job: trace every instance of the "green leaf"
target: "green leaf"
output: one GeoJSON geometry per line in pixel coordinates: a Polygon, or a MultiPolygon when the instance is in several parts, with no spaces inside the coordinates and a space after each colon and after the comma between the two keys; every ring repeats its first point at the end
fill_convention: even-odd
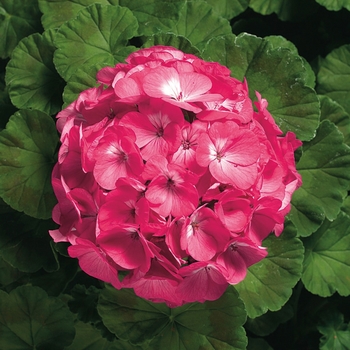
{"type": "Polygon", "coordinates": [[[350,279],[346,277],[350,275],[350,262],[349,258],[350,244],[350,217],[341,211],[339,215],[333,222],[325,220],[321,227],[309,237],[303,240],[305,248],[304,271],[303,270],[302,280],[307,290],[314,294],[319,295],[323,297],[327,297],[333,294],[337,291],[340,295],[345,296],[350,295],[350,279]]]}
{"type": "Polygon", "coordinates": [[[108,285],[100,296],[98,310],[106,327],[119,338],[123,340],[128,340],[133,344],[142,344],[144,349],[189,349],[193,350],[206,349],[246,349],[246,339],[244,330],[242,326],[245,321],[246,316],[243,305],[237,294],[233,289],[229,290],[218,300],[204,303],[193,303],[172,309],[163,304],[153,303],[137,297],[132,291],[125,289],[118,291],[108,285]]]}
{"type": "Polygon", "coordinates": [[[149,0],[145,1],[135,0],[119,0],[120,6],[124,6],[130,9],[135,17],[137,18],[139,25],[138,36],[144,35],[149,36],[154,34],[172,31],[179,19],[180,11],[182,3],[181,1],[169,1],[149,0]]]}
{"type": "Polygon", "coordinates": [[[3,289],[20,279],[22,277],[23,273],[9,264],[4,260],[0,257],[0,288],[3,289]]]}
{"type": "Polygon", "coordinates": [[[6,68],[6,82],[9,89],[9,93],[12,103],[20,109],[37,109],[51,115],[55,114],[61,109],[62,103],[62,92],[65,83],[58,74],[53,64],[53,54],[55,50],[53,43],[54,31],[49,31],[41,35],[37,33],[23,39],[13,51],[11,59],[6,68]]]}
{"type": "Polygon", "coordinates": [[[33,110],[23,110],[15,113],[10,119],[5,129],[0,132],[0,195],[6,203],[16,210],[23,211],[28,215],[43,219],[50,218],[53,207],[57,201],[54,195],[51,184],[51,174],[53,166],[56,160],[54,156],[58,141],[57,133],[54,121],[49,116],[42,112],[33,110]]]}
{"type": "Polygon", "coordinates": [[[345,109],[347,113],[350,113],[350,43],[349,45],[345,45],[335,49],[323,59],[320,59],[319,70],[317,74],[317,92],[328,96],[340,104],[345,109]]]}
{"type": "Polygon", "coordinates": [[[263,246],[267,247],[268,252],[268,256],[258,263],[248,268],[248,273],[245,279],[235,286],[244,302],[249,317],[254,318],[264,314],[267,310],[276,311],[280,309],[287,301],[292,293],[292,289],[299,279],[302,271],[302,265],[304,249],[300,240],[296,238],[295,227],[287,221],[285,229],[281,236],[277,237],[271,235],[263,241],[263,246]]]}
{"type": "Polygon", "coordinates": [[[274,312],[269,311],[262,315],[253,319],[252,318],[248,318],[246,323],[245,328],[256,335],[261,336],[266,336],[270,334],[275,331],[280,324],[284,323],[293,317],[294,312],[293,311],[293,307],[288,303],[279,310],[274,312]]]}
{"type": "Polygon", "coordinates": [[[175,27],[171,31],[177,35],[183,36],[189,40],[191,44],[200,50],[204,48],[206,44],[209,40],[218,36],[227,35],[232,32],[230,24],[227,20],[217,15],[211,6],[204,1],[199,0],[191,2],[193,1],[184,2],[179,13],[179,20],[175,27]]]}
{"type": "Polygon", "coordinates": [[[194,54],[195,55],[200,56],[200,53],[197,48],[193,47],[190,42],[190,41],[185,38],[185,37],[174,35],[176,34],[165,33],[161,33],[163,34],[156,34],[149,37],[143,37],[144,43],[142,47],[143,47],[147,48],[155,45],[159,45],[172,46],[186,53],[194,54]]]}
{"type": "Polygon", "coordinates": [[[67,350],[114,350],[117,348],[113,344],[116,342],[111,342],[106,339],[102,337],[101,332],[97,329],[91,324],[79,321],[75,324],[76,334],[72,344],[64,349],[67,350]]]}
{"type": "Polygon", "coordinates": [[[220,1],[214,0],[206,0],[207,3],[211,5],[216,13],[220,16],[225,18],[229,20],[237,16],[246,10],[248,6],[249,1],[247,0],[224,0],[220,1]]]}
{"type": "Polygon", "coordinates": [[[8,89],[5,85],[4,78],[4,74],[0,74],[0,111],[1,109],[0,118],[0,130],[4,129],[11,115],[15,113],[17,111],[16,107],[13,106],[9,97],[8,90],[8,89]]]}
{"type": "Polygon", "coordinates": [[[344,142],[350,147],[350,118],[349,114],[345,111],[343,107],[333,100],[327,96],[321,95],[319,97],[321,104],[321,113],[320,120],[328,119],[335,124],[342,133],[344,137],[344,142]]]}
{"type": "Polygon", "coordinates": [[[72,75],[69,80],[64,89],[63,96],[64,103],[63,108],[67,107],[71,103],[76,100],[81,92],[85,90],[90,88],[99,86],[100,84],[97,82],[96,77],[97,72],[106,65],[101,64],[97,63],[96,65],[90,66],[86,69],[87,68],[80,68],[74,73],[72,75]]]}
{"type": "Polygon", "coordinates": [[[346,324],[344,322],[344,316],[337,312],[333,312],[327,315],[327,319],[324,319],[323,321],[317,328],[323,336],[320,340],[320,350],[332,350],[337,349],[342,350],[346,350],[350,349],[349,345],[350,343],[350,323],[346,324]]]}
{"type": "Polygon", "coordinates": [[[273,0],[250,0],[249,5],[254,11],[263,15],[269,15],[273,13],[277,14],[278,18],[284,21],[293,20],[299,20],[307,14],[312,13],[312,11],[315,7],[312,2],[303,0],[281,0],[277,1],[273,0]]]}
{"type": "Polygon", "coordinates": [[[14,267],[23,272],[33,273],[43,268],[47,271],[54,271],[58,269],[58,264],[55,252],[51,249],[51,239],[47,231],[55,226],[52,220],[40,220],[32,218],[18,212],[13,211],[9,213],[0,214],[1,222],[6,222],[6,226],[1,224],[0,229],[0,255],[3,259],[14,267]]]}
{"type": "Polygon", "coordinates": [[[203,52],[203,58],[212,61],[217,61],[231,69],[231,75],[241,80],[247,79],[251,97],[254,100],[256,90],[269,102],[268,109],[273,116],[276,122],[284,132],[293,131],[300,140],[311,140],[319,123],[319,101],[314,90],[306,85],[309,81],[309,74],[301,57],[289,49],[274,47],[274,42],[270,43],[271,38],[264,39],[244,33],[236,37],[232,35],[216,38],[210,41],[203,52]]]}
{"type": "Polygon", "coordinates": [[[316,2],[323,6],[327,8],[327,10],[334,11],[338,11],[343,8],[345,8],[350,11],[350,0],[316,0],[316,2]]]}
{"type": "Polygon", "coordinates": [[[28,0],[15,1],[11,0],[1,0],[0,5],[0,31],[1,35],[0,46],[0,58],[6,58],[10,56],[15,47],[21,39],[35,32],[41,31],[40,19],[41,15],[36,1],[28,0]]]}
{"type": "MultiPolygon", "coordinates": [[[[43,27],[47,30],[52,28],[56,28],[60,27],[63,23],[76,17],[79,11],[92,4],[96,3],[96,0],[38,0],[40,10],[43,14],[41,21],[42,20],[43,27]]],[[[119,5],[119,0],[99,0],[98,3],[105,5],[111,4],[112,5],[119,5]]]]}
{"type": "Polygon", "coordinates": [[[350,148],[343,143],[343,136],[336,126],[328,120],[324,120],[320,125],[315,138],[309,142],[303,143],[303,153],[297,165],[297,170],[301,174],[303,183],[301,187],[293,194],[292,201],[293,206],[288,218],[297,226],[299,236],[308,236],[318,228],[326,217],[329,220],[334,220],[337,216],[340,210],[343,200],[347,194],[350,178],[350,148]]]}
{"type": "Polygon", "coordinates": [[[72,342],[75,332],[73,322],[73,316],[63,302],[57,298],[50,297],[41,289],[37,287],[21,286],[14,290],[8,294],[0,290],[0,348],[8,350],[28,350],[32,349],[43,350],[47,349],[54,350],[61,350],[72,342]]]}
{"type": "Polygon", "coordinates": [[[54,55],[54,62],[57,70],[64,79],[68,81],[71,75],[79,68],[86,68],[102,62],[112,66],[118,62],[122,62],[135,48],[127,45],[129,39],[136,35],[138,26],[137,20],[133,15],[131,11],[126,8],[117,6],[94,4],[80,11],[77,17],[67,22],[61,26],[56,35],[55,44],[57,48],[54,55]]]}

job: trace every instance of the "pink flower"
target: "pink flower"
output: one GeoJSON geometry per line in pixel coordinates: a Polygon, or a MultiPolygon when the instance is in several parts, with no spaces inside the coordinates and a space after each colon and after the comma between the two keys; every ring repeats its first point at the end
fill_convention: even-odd
{"type": "Polygon", "coordinates": [[[197,158],[198,164],[204,167],[208,166],[211,173],[218,182],[227,183],[231,183],[235,186],[241,189],[247,189],[254,184],[257,179],[257,161],[260,155],[259,142],[254,133],[248,130],[242,129],[234,122],[228,121],[224,123],[216,122],[212,124],[207,134],[203,132],[198,139],[197,158]]]}

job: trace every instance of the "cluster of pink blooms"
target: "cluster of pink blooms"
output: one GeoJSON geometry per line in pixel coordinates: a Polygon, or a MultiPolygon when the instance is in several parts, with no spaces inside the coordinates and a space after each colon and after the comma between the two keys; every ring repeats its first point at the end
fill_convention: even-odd
{"type": "Polygon", "coordinates": [[[294,150],[302,144],[291,131],[284,135],[267,110],[267,102],[258,93],[254,108],[248,93],[247,83],[231,77],[229,69],[217,63],[208,62],[170,47],[157,46],[132,53],[126,60],[127,63],[101,69],[96,76],[99,86],[83,91],[75,101],[58,114],[57,127],[62,136],[58,162],[54,168],[52,182],[58,202],[53,211],[53,218],[60,228],[49,232],[55,242],[70,242],[68,252],[71,257],[78,258],[81,269],[91,276],[112,284],[116,288],[133,288],[137,295],[154,302],[164,302],[173,307],[192,302],[218,299],[230,284],[237,284],[245,278],[248,267],[266,257],[268,251],[260,245],[273,230],[277,236],[282,232],[285,215],[289,212],[292,193],[301,185],[301,179],[295,168],[294,150]]]}

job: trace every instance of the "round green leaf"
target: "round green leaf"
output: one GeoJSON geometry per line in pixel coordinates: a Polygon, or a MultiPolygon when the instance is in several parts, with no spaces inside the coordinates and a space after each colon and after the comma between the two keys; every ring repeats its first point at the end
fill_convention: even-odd
{"type": "Polygon", "coordinates": [[[10,56],[15,47],[21,39],[35,32],[41,31],[40,19],[41,15],[36,1],[28,0],[15,1],[11,0],[1,0],[0,5],[0,31],[1,35],[0,46],[0,58],[6,58],[10,56]]]}
{"type": "Polygon", "coordinates": [[[197,350],[202,349],[245,349],[247,341],[243,327],[246,317],[242,301],[238,297],[237,293],[233,289],[229,290],[218,300],[204,303],[191,303],[178,308],[170,309],[164,304],[153,303],[137,297],[132,291],[125,289],[118,291],[108,285],[100,296],[98,310],[106,327],[120,339],[129,341],[134,344],[142,344],[143,349],[197,350]]]}
{"type": "Polygon", "coordinates": [[[320,120],[328,119],[335,124],[342,133],[344,137],[344,142],[350,147],[350,118],[349,114],[345,111],[343,107],[333,100],[327,96],[321,95],[319,97],[321,104],[321,113],[320,120]]]}
{"type": "Polygon", "coordinates": [[[11,59],[6,68],[6,82],[9,89],[9,93],[12,103],[20,109],[30,108],[40,110],[48,114],[52,115],[56,113],[61,109],[62,103],[62,92],[65,83],[56,71],[52,61],[55,48],[53,44],[54,31],[49,31],[41,35],[37,33],[23,39],[13,51],[11,59]]]}
{"type": "Polygon", "coordinates": [[[325,7],[329,10],[332,11],[338,11],[343,8],[345,8],[350,11],[350,0],[316,0],[316,2],[325,7]]]}
{"type": "Polygon", "coordinates": [[[8,89],[5,85],[4,78],[4,74],[0,74],[0,111],[1,109],[0,118],[0,130],[4,129],[11,115],[15,113],[17,110],[17,108],[13,106],[9,97],[8,90],[8,89]]]}
{"type": "Polygon", "coordinates": [[[75,332],[73,321],[73,316],[63,302],[57,298],[48,297],[44,290],[37,287],[21,286],[14,290],[8,294],[0,290],[0,348],[8,350],[30,350],[34,349],[41,350],[61,350],[72,342],[75,332]]]}
{"type": "Polygon", "coordinates": [[[127,45],[129,39],[136,35],[138,26],[137,20],[133,15],[131,11],[123,7],[106,5],[94,4],[80,11],[77,17],[67,22],[61,26],[56,35],[55,42],[57,49],[54,55],[54,62],[58,72],[67,81],[78,68],[89,67],[102,62],[112,66],[118,62],[122,62],[135,48],[127,45]]]}
{"type": "Polygon", "coordinates": [[[181,1],[173,1],[149,0],[145,1],[135,0],[119,0],[119,5],[129,8],[137,19],[139,24],[138,35],[143,35],[150,36],[159,33],[171,32],[179,19],[179,14],[182,3],[181,1]]]}
{"type": "Polygon", "coordinates": [[[327,297],[333,294],[337,291],[340,295],[345,296],[350,295],[350,279],[346,277],[350,275],[350,262],[349,258],[350,244],[350,217],[341,211],[339,215],[333,222],[325,220],[321,227],[309,237],[303,240],[305,248],[304,271],[303,270],[302,280],[305,286],[311,293],[319,295],[323,297],[327,297]]]}
{"type": "Polygon", "coordinates": [[[156,34],[149,37],[145,37],[143,38],[144,42],[143,47],[147,48],[156,45],[172,46],[186,53],[194,54],[195,55],[199,56],[200,54],[197,48],[193,47],[190,42],[190,41],[185,38],[185,37],[174,35],[176,34],[165,33],[161,33],[163,34],[156,34]]]}
{"type": "Polygon", "coordinates": [[[333,220],[337,217],[344,199],[347,194],[350,178],[350,148],[343,143],[343,136],[336,126],[328,120],[324,120],[320,125],[316,137],[312,140],[303,144],[303,153],[297,165],[297,170],[301,174],[303,183],[301,187],[293,194],[292,201],[293,205],[289,217],[296,226],[300,236],[308,236],[318,228],[325,218],[333,220]]]}
{"type": "Polygon", "coordinates": [[[183,3],[179,13],[179,20],[174,28],[171,30],[174,34],[182,36],[188,39],[192,45],[202,50],[208,41],[209,40],[218,36],[227,35],[232,32],[229,21],[223,18],[218,16],[210,5],[204,1],[199,0],[195,1],[187,1],[183,3]]]}
{"type": "Polygon", "coordinates": [[[214,0],[206,0],[207,3],[211,5],[216,13],[222,17],[223,17],[229,20],[237,16],[246,10],[248,6],[249,1],[247,0],[224,0],[220,1],[214,0]]]}
{"type": "Polygon", "coordinates": [[[106,65],[101,64],[97,64],[90,67],[84,69],[80,68],[74,73],[72,75],[69,80],[64,89],[63,95],[64,105],[63,107],[67,107],[71,103],[76,100],[81,92],[92,87],[96,87],[100,85],[96,80],[96,75],[98,71],[106,65]]]}
{"type": "Polygon", "coordinates": [[[20,271],[9,264],[3,259],[0,256],[0,289],[4,289],[8,286],[20,279],[23,275],[20,271]]]}
{"type": "Polygon", "coordinates": [[[345,109],[347,113],[350,113],[350,44],[339,47],[334,50],[323,59],[320,59],[319,70],[317,74],[317,92],[328,96],[340,104],[345,109]]]}
{"type": "Polygon", "coordinates": [[[264,339],[260,338],[255,338],[249,337],[248,339],[248,343],[247,350],[273,350],[273,349],[264,339]]]}
{"type": "Polygon", "coordinates": [[[15,113],[10,119],[5,129],[0,132],[0,195],[6,203],[16,210],[23,211],[28,215],[38,218],[46,219],[51,217],[52,208],[57,202],[52,189],[51,182],[51,174],[53,166],[55,162],[55,150],[57,146],[58,140],[57,132],[52,118],[42,112],[33,110],[23,110],[15,113]]]}
{"type": "MultiPolygon", "coordinates": [[[[65,22],[72,19],[77,16],[78,12],[88,6],[97,2],[94,0],[38,0],[40,10],[43,14],[41,19],[43,26],[46,30],[53,28],[58,28],[65,22]]],[[[119,0],[99,0],[98,2],[103,5],[119,5],[119,0]]]]}
{"type": "Polygon", "coordinates": [[[319,122],[320,111],[318,98],[314,90],[308,86],[309,74],[300,56],[289,49],[283,48],[272,48],[274,43],[270,44],[269,39],[264,39],[244,33],[236,37],[232,35],[217,38],[210,41],[203,52],[203,58],[212,61],[217,61],[231,69],[231,75],[241,80],[247,79],[251,97],[254,100],[256,90],[269,102],[268,109],[273,116],[276,122],[284,132],[293,131],[300,140],[309,140],[313,138],[319,122]]]}
{"type": "Polygon", "coordinates": [[[235,286],[244,302],[249,317],[254,318],[264,314],[267,310],[276,311],[280,309],[286,302],[292,294],[292,289],[299,279],[302,271],[302,265],[304,249],[300,240],[296,238],[295,229],[291,223],[287,222],[285,230],[280,237],[270,236],[264,240],[263,246],[267,247],[268,252],[268,256],[258,263],[248,268],[248,273],[245,279],[235,286]]]}

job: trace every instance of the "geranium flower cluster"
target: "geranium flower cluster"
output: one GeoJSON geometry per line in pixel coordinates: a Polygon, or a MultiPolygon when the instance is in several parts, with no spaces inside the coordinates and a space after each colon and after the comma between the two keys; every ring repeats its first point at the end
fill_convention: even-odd
{"type": "Polygon", "coordinates": [[[112,284],[116,288],[133,288],[137,295],[155,302],[164,302],[173,307],[196,301],[215,300],[222,295],[229,284],[237,284],[245,278],[248,267],[266,257],[268,251],[260,245],[273,230],[277,236],[282,232],[285,215],[289,212],[292,193],[301,185],[301,179],[295,168],[294,150],[302,144],[290,131],[284,136],[267,109],[267,102],[258,93],[254,108],[248,93],[247,83],[231,77],[229,69],[217,63],[209,62],[171,47],[155,46],[132,53],[126,60],[127,63],[101,69],[96,76],[99,86],[83,91],[75,101],[58,114],[57,127],[62,136],[58,162],[54,167],[52,183],[58,202],[53,211],[53,217],[60,229],[49,231],[55,242],[70,242],[68,252],[71,257],[78,258],[81,269],[91,276],[112,284]]]}

